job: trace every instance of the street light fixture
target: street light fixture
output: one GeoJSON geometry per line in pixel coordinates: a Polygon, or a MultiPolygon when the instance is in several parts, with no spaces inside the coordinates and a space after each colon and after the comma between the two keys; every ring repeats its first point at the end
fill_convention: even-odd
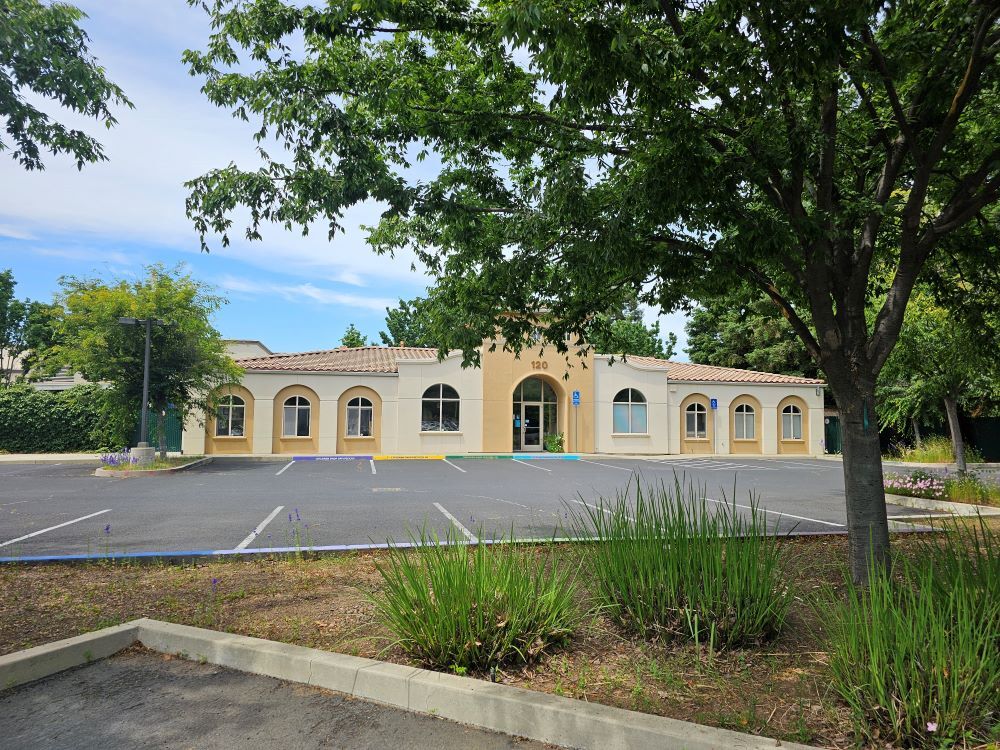
{"type": "Polygon", "coordinates": [[[151,333],[153,325],[160,326],[169,325],[165,321],[154,318],[139,319],[130,317],[121,317],[117,320],[121,325],[128,326],[142,325],[145,329],[145,340],[143,386],[141,412],[140,440],[137,445],[136,456],[139,463],[146,463],[151,462],[154,450],[149,447],[147,439],[148,419],[148,408],[150,373],[151,345],[151,333]]]}

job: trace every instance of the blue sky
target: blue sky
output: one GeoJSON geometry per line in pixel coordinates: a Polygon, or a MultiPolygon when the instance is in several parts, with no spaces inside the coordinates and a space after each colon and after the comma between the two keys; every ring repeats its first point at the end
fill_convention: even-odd
{"type": "MultiPolygon", "coordinates": [[[[43,104],[44,109],[98,137],[111,161],[77,170],[68,158],[47,157],[44,172],[26,172],[5,154],[0,154],[0,269],[13,268],[19,297],[48,300],[57,289],[60,275],[132,276],[148,263],[185,264],[196,278],[213,285],[230,301],[217,316],[216,325],[226,338],[260,339],[275,352],[335,347],[348,324],[354,322],[371,340],[383,326],[385,306],[422,294],[430,280],[409,256],[378,257],[368,248],[361,225],[377,223],[378,205],[357,205],[345,218],[346,232],[328,241],[322,228],[306,237],[276,227],[264,232],[264,241],[246,243],[235,231],[229,249],[212,242],[212,253],[201,253],[196,233],[184,214],[185,181],[232,161],[242,166],[255,165],[250,126],[208,103],[180,60],[184,48],[202,48],[210,32],[205,14],[182,0],[72,0],[90,16],[83,23],[92,40],[92,51],[136,106],[118,112],[119,125],[111,131],[43,104]]],[[[676,332],[684,345],[682,314],[661,317],[661,330],[676,332]]],[[[655,311],[647,310],[647,321],[656,320],[655,311]]]]}

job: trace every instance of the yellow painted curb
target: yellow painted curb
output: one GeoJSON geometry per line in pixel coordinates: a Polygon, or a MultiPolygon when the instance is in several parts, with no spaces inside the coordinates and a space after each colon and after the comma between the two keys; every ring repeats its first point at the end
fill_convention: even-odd
{"type": "Polygon", "coordinates": [[[445,456],[443,455],[377,455],[372,457],[376,461],[397,460],[444,460],[445,456]]]}

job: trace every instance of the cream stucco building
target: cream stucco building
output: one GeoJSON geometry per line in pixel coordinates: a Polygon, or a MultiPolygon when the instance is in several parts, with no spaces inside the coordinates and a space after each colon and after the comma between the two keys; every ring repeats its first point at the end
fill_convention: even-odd
{"type": "Polygon", "coordinates": [[[240,385],[228,387],[220,395],[218,412],[202,420],[192,417],[184,427],[183,451],[192,454],[385,455],[533,452],[544,451],[545,435],[562,433],[568,452],[622,454],[822,454],[824,431],[823,382],[812,379],[630,356],[626,360],[593,353],[567,359],[551,348],[519,355],[483,347],[480,368],[463,368],[457,351],[440,360],[435,349],[407,347],[364,347],[275,355],[257,342],[241,342],[238,361],[246,373],[240,385]]]}

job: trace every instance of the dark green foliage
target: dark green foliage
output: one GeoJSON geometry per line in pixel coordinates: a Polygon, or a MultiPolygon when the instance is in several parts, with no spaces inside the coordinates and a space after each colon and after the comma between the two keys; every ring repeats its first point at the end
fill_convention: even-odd
{"type": "Polygon", "coordinates": [[[774,303],[752,290],[741,289],[707,301],[693,310],[686,326],[688,355],[693,363],[754,370],[815,378],[822,377],[815,362],[802,342],[774,303]]]}
{"type": "Polygon", "coordinates": [[[677,339],[675,334],[669,333],[665,341],[662,337],[658,321],[647,327],[644,322],[641,310],[633,296],[621,309],[611,313],[602,313],[597,315],[584,331],[584,337],[598,353],[617,355],[630,355],[654,357],[667,360],[675,354],[677,339]]]}
{"type": "Polygon", "coordinates": [[[121,413],[116,398],[109,390],[96,385],[84,384],[62,391],[39,391],[28,385],[0,386],[0,452],[21,453],[65,452],[92,452],[120,447],[127,444],[129,419],[121,413]]]}
{"type": "Polygon", "coordinates": [[[1000,537],[982,522],[946,521],[941,535],[927,535],[913,560],[898,560],[895,580],[881,570],[872,570],[867,589],[848,583],[846,602],[835,606],[831,629],[833,686],[849,706],[859,735],[876,745],[931,748],[977,745],[987,741],[1000,719],[1000,537]]]}
{"type": "Polygon", "coordinates": [[[410,301],[400,300],[397,308],[386,308],[386,331],[380,331],[379,336],[383,346],[439,347],[438,338],[432,331],[432,312],[430,300],[418,297],[410,301]]]}
{"type": "Polygon", "coordinates": [[[340,342],[340,346],[354,348],[367,346],[368,343],[365,337],[352,322],[347,328],[340,342]]]}
{"type": "Polygon", "coordinates": [[[528,664],[572,634],[582,618],[575,602],[576,586],[574,571],[564,568],[551,554],[533,560],[531,550],[502,539],[493,544],[466,545],[451,529],[444,541],[422,535],[417,549],[402,549],[391,545],[385,562],[375,562],[385,584],[373,600],[380,617],[397,639],[396,644],[424,663],[440,669],[484,670],[509,663],[528,664]]]}
{"type": "MultiPolygon", "coordinates": [[[[103,69],[89,52],[89,38],[78,22],[86,15],[77,8],[64,2],[43,2],[39,0],[0,0],[0,116],[14,149],[11,156],[27,169],[43,169],[41,151],[71,154],[80,169],[84,164],[106,160],[100,142],[81,131],[57,122],[25,96],[29,92],[96,121],[109,128],[117,123],[109,107],[113,104],[132,106],[120,88],[108,80],[103,69]]],[[[0,152],[11,149],[11,144],[0,137],[0,152]]]]}
{"type": "Polygon", "coordinates": [[[601,499],[596,506],[586,505],[585,515],[574,514],[574,530],[579,537],[598,540],[587,552],[592,578],[609,614],[627,629],[648,637],[668,639],[680,638],[708,644],[713,649],[754,645],[770,639],[781,630],[793,595],[782,575],[782,561],[778,537],[767,533],[766,515],[752,504],[748,515],[724,502],[710,504],[703,489],[675,479],[674,483],[645,486],[638,481],[609,501],[601,499]]]}

